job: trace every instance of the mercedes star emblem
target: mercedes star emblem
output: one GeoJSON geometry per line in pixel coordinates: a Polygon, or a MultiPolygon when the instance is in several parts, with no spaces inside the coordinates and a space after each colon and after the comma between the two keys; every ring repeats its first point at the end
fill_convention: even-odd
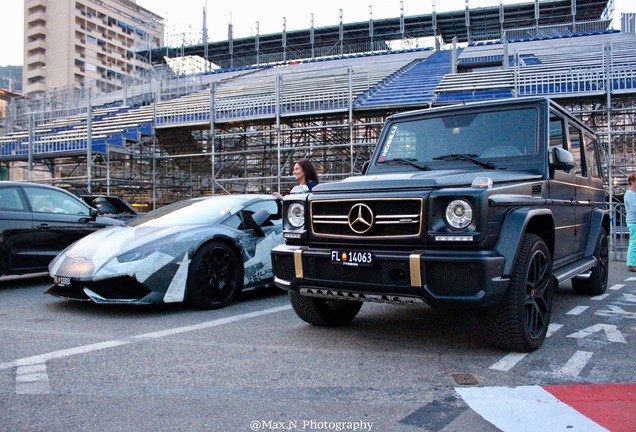
{"type": "Polygon", "coordinates": [[[373,212],[370,207],[362,203],[358,203],[353,205],[348,215],[348,224],[352,231],[358,234],[363,234],[367,232],[372,228],[374,221],[374,216],[373,212]]]}

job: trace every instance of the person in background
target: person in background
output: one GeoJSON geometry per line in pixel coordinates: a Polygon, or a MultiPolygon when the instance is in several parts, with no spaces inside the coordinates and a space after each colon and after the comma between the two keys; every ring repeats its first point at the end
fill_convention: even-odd
{"type": "Polygon", "coordinates": [[[629,240],[627,256],[627,265],[630,272],[636,272],[636,173],[633,173],[628,176],[628,181],[629,185],[624,196],[624,200],[626,211],[626,223],[629,230],[629,240]]]}
{"type": "MultiPolygon", "coordinates": [[[[295,162],[293,169],[293,175],[295,176],[296,180],[299,185],[306,185],[310,190],[319,183],[318,176],[316,170],[314,166],[309,159],[305,158],[301,158],[295,162]]],[[[277,192],[272,193],[277,198],[281,200],[284,196],[277,192]]]]}

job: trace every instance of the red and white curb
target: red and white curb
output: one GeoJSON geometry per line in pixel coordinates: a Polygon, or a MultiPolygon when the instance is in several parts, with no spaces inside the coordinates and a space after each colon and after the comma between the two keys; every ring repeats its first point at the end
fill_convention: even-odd
{"type": "Polygon", "coordinates": [[[463,387],[454,389],[473,410],[500,430],[506,432],[544,432],[561,431],[574,432],[578,431],[593,432],[600,431],[623,432],[636,432],[636,384],[629,384],[567,385],[556,385],[509,387],[463,387]]]}

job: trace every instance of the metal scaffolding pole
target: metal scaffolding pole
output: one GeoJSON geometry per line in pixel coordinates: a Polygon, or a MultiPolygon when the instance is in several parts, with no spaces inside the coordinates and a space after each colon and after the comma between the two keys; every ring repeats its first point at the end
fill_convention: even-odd
{"type": "Polygon", "coordinates": [[[28,137],[28,179],[31,183],[33,179],[32,171],[33,173],[33,163],[34,141],[35,141],[34,136],[34,122],[35,124],[34,116],[34,112],[29,112],[28,123],[29,130],[28,137]]]}
{"type": "Polygon", "coordinates": [[[216,186],[215,157],[215,101],[216,83],[212,82],[210,85],[210,139],[210,152],[211,168],[212,184],[211,186],[212,190],[212,194],[215,195],[216,191],[216,186]]]}
{"type": "Polygon", "coordinates": [[[281,126],[280,99],[281,79],[282,79],[280,74],[277,74],[275,84],[275,102],[276,124],[277,157],[277,190],[280,194],[282,177],[281,170],[282,170],[281,163],[281,126]]]}
{"type": "Polygon", "coordinates": [[[92,109],[92,89],[89,88],[88,96],[87,123],[87,187],[88,193],[92,193],[92,184],[91,186],[93,157],[92,150],[92,116],[93,118],[92,109]]]}

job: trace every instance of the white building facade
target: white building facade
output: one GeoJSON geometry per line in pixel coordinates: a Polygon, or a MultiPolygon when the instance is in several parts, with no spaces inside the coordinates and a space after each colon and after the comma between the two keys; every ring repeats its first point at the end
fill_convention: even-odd
{"type": "Polygon", "coordinates": [[[143,76],[151,67],[147,59],[136,55],[136,51],[163,46],[163,18],[136,4],[135,0],[24,0],[24,51],[23,84],[25,94],[31,95],[76,85],[95,88],[100,92],[108,92],[120,89],[132,78],[143,76]]]}

